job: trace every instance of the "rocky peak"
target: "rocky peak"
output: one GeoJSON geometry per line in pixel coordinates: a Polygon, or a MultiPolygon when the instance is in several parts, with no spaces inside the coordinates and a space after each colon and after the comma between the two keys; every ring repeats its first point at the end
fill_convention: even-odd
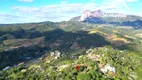
{"type": "Polygon", "coordinates": [[[104,14],[103,13],[101,10],[97,10],[92,12],[88,10],[85,10],[81,16],[79,20],[79,21],[83,21],[87,18],[91,16],[94,17],[100,17],[104,14]]]}
{"type": "Polygon", "coordinates": [[[81,16],[79,20],[80,21],[84,21],[86,18],[91,16],[91,11],[87,10],[85,10],[81,16]]]}
{"type": "Polygon", "coordinates": [[[101,10],[97,10],[93,12],[92,11],[92,16],[95,17],[102,17],[103,13],[101,10]]]}

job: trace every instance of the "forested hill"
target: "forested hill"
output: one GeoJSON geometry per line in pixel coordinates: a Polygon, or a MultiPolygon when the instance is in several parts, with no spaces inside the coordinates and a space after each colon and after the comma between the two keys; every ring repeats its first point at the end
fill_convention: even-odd
{"type": "Polygon", "coordinates": [[[18,80],[16,79],[25,80],[33,79],[46,80],[46,79],[53,80],[63,79],[68,80],[83,80],[85,75],[85,80],[96,79],[101,80],[116,80],[114,79],[123,80],[141,80],[141,69],[142,63],[141,65],[142,57],[142,29],[134,29],[131,27],[111,25],[109,24],[91,24],[82,22],[74,21],[67,21],[65,22],[60,22],[56,23],[52,22],[30,23],[22,24],[4,24],[0,25],[0,80],[18,80]],[[80,68],[77,71],[76,68],[80,68]],[[109,68],[107,71],[107,66],[109,68]]]}
{"type": "Polygon", "coordinates": [[[15,31],[14,30],[22,29],[29,30],[35,30],[43,32],[44,31],[49,31],[55,29],[62,29],[68,31],[76,30],[74,31],[84,30],[92,28],[91,24],[83,23],[82,22],[70,21],[56,22],[51,22],[48,21],[44,22],[34,23],[30,23],[16,24],[0,24],[0,30],[2,31],[6,30],[5,31],[11,30],[15,31]]]}

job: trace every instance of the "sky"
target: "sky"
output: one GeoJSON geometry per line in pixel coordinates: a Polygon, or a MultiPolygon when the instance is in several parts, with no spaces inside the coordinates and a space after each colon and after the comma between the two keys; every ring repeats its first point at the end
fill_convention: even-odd
{"type": "Polygon", "coordinates": [[[104,12],[111,13],[115,13],[130,14],[135,15],[142,16],[142,0],[0,0],[0,24],[4,24],[19,23],[24,23],[37,22],[50,21],[54,22],[67,21],[74,17],[79,16],[81,15],[84,10],[91,10],[89,11],[101,10],[104,12]]]}

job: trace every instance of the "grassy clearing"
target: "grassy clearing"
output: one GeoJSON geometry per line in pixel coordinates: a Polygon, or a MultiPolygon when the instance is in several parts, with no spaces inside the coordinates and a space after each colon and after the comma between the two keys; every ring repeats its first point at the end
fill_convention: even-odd
{"type": "Polygon", "coordinates": [[[127,39],[119,37],[120,36],[114,35],[110,35],[112,36],[108,36],[107,39],[111,41],[122,41],[126,43],[130,43],[131,42],[127,40],[127,39]]]}
{"type": "Polygon", "coordinates": [[[88,33],[91,34],[99,33],[103,35],[107,35],[107,34],[98,30],[93,30],[88,33]]]}
{"type": "Polygon", "coordinates": [[[8,46],[9,45],[21,45],[25,43],[37,44],[41,42],[44,42],[44,38],[46,37],[38,37],[40,38],[28,39],[27,38],[21,39],[13,39],[5,40],[3,41],[4,45],[8,46]]]}

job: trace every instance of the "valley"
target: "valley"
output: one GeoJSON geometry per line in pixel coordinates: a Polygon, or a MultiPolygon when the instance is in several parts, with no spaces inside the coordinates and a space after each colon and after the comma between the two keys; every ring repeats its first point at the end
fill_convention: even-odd
{"type": "Polygon", "coordinates": [[[16,24],[11,27],[11,25],[2,26],[0,30],[0,59],[0,80],[7,79],[5,80],[16,79],[27,80],[31,79],[46,80],[44,79],[55,80],[60,79],[71,80],[69,79],[76,80],[91,80],[89,79],[98,80],[141,80],[142,52],[142,39],[140,35],[142,30],[141,29],[137,29],[126,27],[116,26],[108,24],[92,24],[81,22],[67,21],[69,22],[65,22],[55,23],[51,22],[33,23],[31,27],[30,24],[16,24]],[[75,67],[79,67],[78,71],[75,67]]]}

